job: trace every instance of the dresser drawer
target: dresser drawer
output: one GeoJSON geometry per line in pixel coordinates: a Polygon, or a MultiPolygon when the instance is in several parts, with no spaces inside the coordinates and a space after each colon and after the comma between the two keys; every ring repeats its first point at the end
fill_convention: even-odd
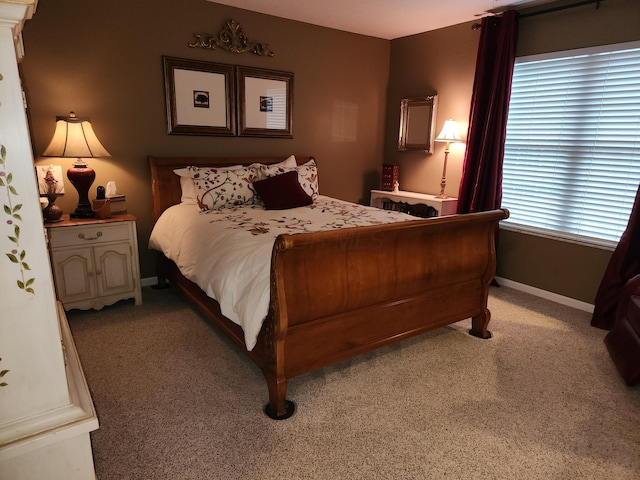
{"type": "Polygon", "coordinates": [[[60,228],[54,228],[49,230],[51,248],[75,246],[84,246],[99,243],[118,241],[123,241],[128,242],[130,237],[128,222],[119,222],[117,223],[108,223],[96,225],[76,226],[72,226],[60,228]]]}

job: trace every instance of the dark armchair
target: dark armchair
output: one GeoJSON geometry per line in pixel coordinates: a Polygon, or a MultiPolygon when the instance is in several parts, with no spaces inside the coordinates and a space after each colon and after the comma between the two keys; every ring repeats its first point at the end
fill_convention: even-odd
{"type": "Polygon", "coordinates": [[[622,377],[628,386],[632,386],[640,383],[640,274],[630,279],[624,286],[619,299],[614,325],[604,338],[605,343],[612,359],[622,377]]]}

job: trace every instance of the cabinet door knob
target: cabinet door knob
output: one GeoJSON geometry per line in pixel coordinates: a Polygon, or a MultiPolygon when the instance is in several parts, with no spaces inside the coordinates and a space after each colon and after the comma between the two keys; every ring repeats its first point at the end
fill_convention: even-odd
{"type": "Polygon", "coordinates": [[[104,234],[100,231],[98,231],[95,237],[86,237],[84,233],[82,233],[82,232],[78,234],[78,238],[90,241],[91,240],[95,240],[101,237],[104,234]]]}

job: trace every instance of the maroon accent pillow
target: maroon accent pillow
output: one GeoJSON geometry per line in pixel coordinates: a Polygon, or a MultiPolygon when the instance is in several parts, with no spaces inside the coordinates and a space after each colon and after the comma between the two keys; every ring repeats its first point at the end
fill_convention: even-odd
{"type": "Polygon", "coordinates": [[[253,185],[256,191],[264,203],[267,210],[277,210],[288,209],[313,204],[312,198],[307,194],[299,183],[297,170],[293,170],[285,173],[254,182],[253,185]]]}

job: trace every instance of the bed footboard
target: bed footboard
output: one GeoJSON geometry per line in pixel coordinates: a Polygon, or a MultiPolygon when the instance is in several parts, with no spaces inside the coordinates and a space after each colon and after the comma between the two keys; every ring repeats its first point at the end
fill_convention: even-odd
{"type": "Polygon", "coordinates": [[[489,338],[490,313],[487,307],[489,286],[496,269],[495,236],[499,221],[509,216],[506,209],[477,213],[326,232],[279,236],[273,249],[271,281],[271,308],[262,337],[263,347],[271,360],[262,367],[269,389],[269,402],[265,411],[274,418],[285,418],[291,414],[292,407],[286,400],[287,379],[386,345],[411,336],[472,317],[470,334],[482,338],[489,338]]]}

